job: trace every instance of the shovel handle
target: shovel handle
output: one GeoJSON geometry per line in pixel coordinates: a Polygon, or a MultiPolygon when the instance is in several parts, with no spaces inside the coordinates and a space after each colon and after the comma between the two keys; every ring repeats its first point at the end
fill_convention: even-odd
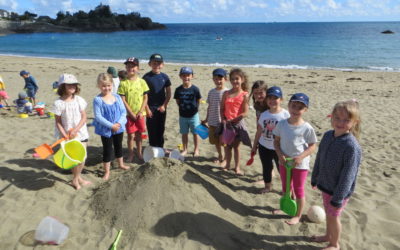
{"type": "Polygon", "coordinates": [[[53,143],[50,147],[53,148],[54,147],[63,141],[67,139],[65,138],[60,138],[60,139],[53,143]]]}

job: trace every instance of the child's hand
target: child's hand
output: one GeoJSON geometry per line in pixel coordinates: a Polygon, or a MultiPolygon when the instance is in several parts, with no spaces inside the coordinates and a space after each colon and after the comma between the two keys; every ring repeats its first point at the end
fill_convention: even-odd
{"type": "Polygon", "coordinates": [[[161,105],[158,109],[159,112],[164,113],[165,111],[166,110],[164,105],[161,105]]]}
{"type": "Polygon", "coordinates": [[[279,165],[283,165],[284,166],[286,162],[286,159],[284,155],[277,156],[279,157],[279,165]]]}
{"type": "Polygon", "coordinates": [[[70,130],[68,134],[68,138],[71,139],[75,138],[77,136],[78,132],[78,130],[74,128],[70,130]]]}
{"type": "Polygon", "coordinates": [[[149,108],[146,112],[146,116],[149,118],[152,118],[153,114],[151,110],[149,108]]]}
{"type": "Polygon", "coordinates": [[[315,190],[317,189],[317,186],[312,186],[312,189],[315,190]]]}
{"type": "Polygon", "coordinates": [[[294,157],[293,156],[293,160],[296,167],[297,166],[301,164],[303,159],[304,158],[302,158],[298,156],[294,157]]]}
{"type": "Polygon", "coordinates": [[[117,132],[121,127],[122,126],[118,123],[117,123],[113,124],[113,125],[111,129],[113,132],[117,132]]]}
{"type": "Polygon", "coordinates": [[[258,147],[258,144],[254,144],[251,151],[252,154],[256,155],[258,147]]]}
{"type": "Polygon", "coordinates": [[[132,113],[132,114],[129,115],[130,118],[134,121],[136,121],[137,117],[136,115],[132,113]]]}

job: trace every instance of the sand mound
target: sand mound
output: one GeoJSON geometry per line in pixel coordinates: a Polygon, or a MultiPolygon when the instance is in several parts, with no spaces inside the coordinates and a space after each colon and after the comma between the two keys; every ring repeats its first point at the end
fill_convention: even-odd
{"type": "MultiPolygon", "coordinates": [[[[144,248],[187,249],[193,247],[199,249],[213,247],[219,249],[231,249],[274,248],[276,244],[268,244],[262,240],[269,240],[263,235],[243,231],[243,216],[253,216],[267,218],[267,214],[256,211],[233,199],[234,193],[226,187],[217,182],[197,169],[177,160],[165,158],[160,158],[147,163],[137,169],[129,171],[101,185],[95,192],[91,206],[94,210],[97,218],[110,227],[124,230],[121,247],[144,248]]],[[[247,218],[247,229],[251,227],[247,218]]]]}

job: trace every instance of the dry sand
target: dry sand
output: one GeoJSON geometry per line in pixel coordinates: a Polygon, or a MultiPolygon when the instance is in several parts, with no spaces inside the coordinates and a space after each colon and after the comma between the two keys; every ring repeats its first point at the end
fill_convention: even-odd
{"type": "MultiPolygon", "coordinates": [[[[241,147],[243,169],[247,175],[240,177],[222,171],[212,164],[211,158],[215,155],[215,149],[206,141],[201,141],[201,157],[187,157],[184,163],[176,160],[158,159],[142,165],[133,162],[131,171],[112,169],[110,181],[104,183],[101,178],[101,140],[94,132],[93,127],[89,127],[90,136],[87,165],[83,175],[93,182],[93,186],[76,191],[68,184],[71,179],[71,174],[56,167],[52,161],[32,158],[33,148],[41,144],[54,142],[54,119],[35,116],[24,119],[17,117],[14,112],[1,109],[0,114],[0,202],[1,212],[0,249],[54,249],[58,247],[38,245],[33,240],[33,233],[40,220],[47,215],[55,216],[70,226],[70,234],[60,249],[107,249],[120,229],[124,229],[119,248],[124,249],[314,249],[325,245],[308,242],[308,236],[324,233],[324,225],[304,221],[291,227],[284,223],[285,216],[275,216],[270,213],[279,203],[279,178],[274,176],[274,192],[262,195],[258,194],[260,187],[252,182],[261,178],[261,166],[258,155],[250,168],[244,166],[249,156],[250,148],[241,147]]],[[[294,92],[304,92],[310,96],[310,108],[305,117],[314,127],[319,137],[331,127],[327,115],[337,101],[355,98],[359,101],[362,109],[362,136],[361,143],[364,155],[356,190],[342,216],[343,230],[341,245],[343,249],[398,249],[400,221],[398,214],[400,210],[399,167],[400,136],[398,132],[400,97],[399,84],[400,72],[354,72],[252,68],[244,68],[251,81],[264,80],[271,86],[278,84],[283,90],[286,101],[294,92]]],[[[89,104],[87,111],[90,123],[93,116],[91,101],[98,92],[95,81],[96,77],[110,65],[123,70],[123,63],[118,63],[0,56],[0,72],[7,86],[7,91],[13,100],[23,88],[23,79],[18,75],[21,69],[29,70],[38,81],[40,88],[37,98],[50,106],[56,98],[50,85],[64,72],[75,74],[82,84],[81,96],[85,98],[89,104]]],[[[176,148],[180,141],[177,104],[171,99],[168,111],[165,139],[167,148],[176,148]]],[[[204,98],[213,86],[210,67],[194,66],[195,76],[193,83],[199,87],[204,98]]],[[[173,90],[180,84],[178,73],[180,66],[167,64],[163,70],[171,77],[173,90]]],[[[308,181],[306,210],[312,205],[322,205],[320,193],[311,189],[308,181]]],[[[252,110],[246,121],[252,139],[256,129],[255,114],[252,110]]],[[[141,64],[141,76],[150,69],[146,64],[141,64]]],[[[201,105],[200,116],[205,117],[206,105],[201,105]]],[[[192,151],[193,145],[190,137],[189,147],[192,151]]]]}

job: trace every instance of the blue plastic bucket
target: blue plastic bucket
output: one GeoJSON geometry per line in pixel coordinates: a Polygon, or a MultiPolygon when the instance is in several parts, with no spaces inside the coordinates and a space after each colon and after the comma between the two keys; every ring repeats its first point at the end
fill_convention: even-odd
{"type": "Polygon", "coordinates": [[[195,128],[195,133],[199,135],[203,140],[208,138],[209,134],[209,131],[207,127],[201,124],[199,125],[195,128]]]}

